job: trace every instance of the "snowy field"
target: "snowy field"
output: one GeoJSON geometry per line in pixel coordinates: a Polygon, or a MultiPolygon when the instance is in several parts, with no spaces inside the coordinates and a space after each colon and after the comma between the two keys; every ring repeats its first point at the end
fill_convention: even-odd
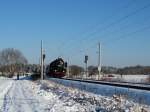
{"type": "Polygon", "coordinates": [[[42,81],[37,81],[33,82],[29,80],[24,80],[27,78],[22,78],[23,80],[5,79],[3,78],[1,79],[0,80],[0,112],[150,112],[150,106],[137,103],[132,102],[134,101],[127,100],[125,96],[114,95],[111,97],[84,91],[70,87],[66,87],[55,82],[46,80],[42,81]]]}
{"type": "Polygon", "coordinates": [[[122,81],[127,82],[141,83],[145,83],[149,80],[147,79],[150,78],[150,75],[146,74],[148,75],[121,75],[123,76],[115,74],[114,75],[114,76],[122,81]]]}
{"type": "MultiPolygon", "coordinates": [[[[122,75],[122,76],[118,74],[109,74],[110,75],[115,76],[113,77],[106,77],[109,75],[107,74],[106,73],[103,77],[101,74],[100,78],[101,76],[102,80],[106,80],[107,79],[107,81],[118,81],[125,82],[140,83],[150,83],[150,74],[144,75],[143,74],[139,75],[122,75]]],[[[93,76],[86,77],[86,75],[79,75],[72,78],[77,78],[78,79],[79,78],[80,79],[99,80],[99,76],[97,75],[91,75],[93,76]]]]}

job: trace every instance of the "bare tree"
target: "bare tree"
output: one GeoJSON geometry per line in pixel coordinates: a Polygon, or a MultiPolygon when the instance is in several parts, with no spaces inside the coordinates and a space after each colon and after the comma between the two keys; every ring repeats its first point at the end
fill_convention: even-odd
{"type": "Polygon", "coordinates": [[[8,49],[4,49],[4,50],[0,52],[0,58],[1,62],[0,60],[0,65],[4,65],[17,64],[15,63],[20,64],[27,64],[27,60],[19,50],[12,48],[6,48],[8,49]]]}
{"type": "Polygon", "coordinates": [[[76,65],[73,65],[69,66],[71,76],[76,76],[81,74],[84,70],[84,68],[76,65]]]}
{"type": "Polygon", "coordinates": [[[28,64],[27,63],[27,60],[19,50],[12,48],[8,48],[3,50],[0,52],[0,69],[2,73],[6,73],[13,76],[16,71],[16,73],[20,72],[23,72],[24,65],[28,64]]]}

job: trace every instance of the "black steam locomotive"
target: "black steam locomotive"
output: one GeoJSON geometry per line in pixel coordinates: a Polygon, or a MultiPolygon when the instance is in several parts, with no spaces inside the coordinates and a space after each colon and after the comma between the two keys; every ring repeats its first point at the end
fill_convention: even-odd
{"type": "Polygon", "coordinates": [[[46,71],[47,76],[51,77],[60,78],[65,76],[67,69],[66,71],[67,66],[67,62],[66,64],[62,58],[59,58],[57,59],[52,62],[47,66],[46,71]]]}

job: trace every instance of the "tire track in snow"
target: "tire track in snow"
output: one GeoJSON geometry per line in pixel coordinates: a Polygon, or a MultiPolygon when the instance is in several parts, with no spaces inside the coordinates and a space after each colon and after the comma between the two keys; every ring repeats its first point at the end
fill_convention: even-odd
{"type": "Polygon", "coordinates": [[[4,105],[6,101],[6,95],[10,89],[11,89],[13,84],[13,80],[0,80],[1,82],[0,86],[1,84],[0,88],[0,92],[1,90],[0,95],[0,112],[2,111],[3,112],[3,111],[5,107],[5,105],[4,105]]]}
{"type": "Polygon", "coordinates": [[[23,87],[25,86],[21,84],[24,82],[18,81],[14,81],[14,83],[7,93],[8,94],[5,94],[4,100],[3,107],[2,111],[5,112],[37,112],[36,107],[37,106],[39,106],[34,104],[39,102],[37,101],[33,99],[32,99],[31,95],[27,95],[30,93],[28,89],[23,87]]]}
{"type": "Polygon", "coordinates": [[[14,85],[14,81],[11,86],[8,90],[6,94],[5,93],[4,97],[3,101],[4,99],[3,105],[3,109],[1,109],[5,112],[8,112],[8,109],[10,108],[6,107],[12,105],[12,98],[8,95],[9,93],[12,89],[14,85]]]}

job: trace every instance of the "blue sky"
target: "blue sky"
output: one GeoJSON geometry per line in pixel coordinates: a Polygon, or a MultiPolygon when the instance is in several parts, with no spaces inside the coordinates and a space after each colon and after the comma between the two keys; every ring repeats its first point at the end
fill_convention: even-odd
{"type": "Polygon", "coordinates": [[[84,55],[87,54],[89,55],[89,65],[97,65],[97,43],[100,41],[102,45],[102,64],[107,65],[120,67],[134,65],[150,65],[150,43],[150,5],[149,7],[150,1],[146,0],[23,0],[4,0],[0,2],[0,50],[11,47],[21,50],[25,56],[26,56],[30,63],[39,63],[40,45],[40,40],[43,40],[46,54],[46,63],[60,56],[67,60],[69,59],[71,64],[83,65],[84,55]]]}

